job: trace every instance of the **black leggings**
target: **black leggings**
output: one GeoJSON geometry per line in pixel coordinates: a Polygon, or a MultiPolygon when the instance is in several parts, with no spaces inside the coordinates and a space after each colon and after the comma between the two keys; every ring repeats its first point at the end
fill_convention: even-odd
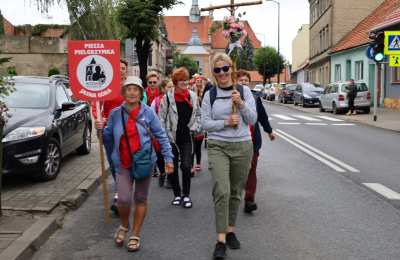
{"type": "Polygon", "coordinates": [[[171,179],[173,190],[175,197],[180,196],[190,196],[191,176],[191,170],[192,144],[190,141],[180,144],[171,144],[174,157],[174,171],[172,175],[171,174],[171,179]],[[179,168],[181,169],[182,175],[182,190],[179,181],[179,168]],[[179,164],[180,161],[180,166],[179,164]]]}
{"type": "Polygon", "coordinates": [[[350,112],[354,112],[355,108],[354,105],[355,97],[350,96],[348,102],[349,110],[350,112]]]}
{"type": "Polygon", "coordinates": [[[194,166],[195,162],[195,158],[196,156],[196,160],[197,164],[201,165],[202,148],[203,139],[199,140],[197,140],[194,138],[193,137],[194,151],[192,155],[192,163],[194,166]]]}
{"type": "Polygon", "coordinates": [[[165,162],[161,152],[158,152],[157,155],[157,166],[161,175],[164,175],[165,173],[165,162]]]}

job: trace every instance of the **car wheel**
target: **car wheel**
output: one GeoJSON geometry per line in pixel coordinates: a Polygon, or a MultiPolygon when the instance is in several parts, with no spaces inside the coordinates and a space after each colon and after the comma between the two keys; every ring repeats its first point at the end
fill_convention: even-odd
{"type": "Polygon", "coordinates": [[[59,142],[56,139],[52,138],[48,142],[45,158],[41,167],[41,169],[39,173],[35,176],[37,180],[42,181],[48,181],[56,178],[60,170],[61,164],[61,159],[62,159],[60,146],[59,142]]]}
{"type": "Polygon", "coordinates": [[[339,114],[339,111],[336,105],[336,103],[333,103],[332,106],[332,113],[336,115],[339,114]]]}
{"type": "Polygon", "coordinates": [[[325,112],[325,109],[323,107],[321,101],[319,104],[319,111],[321,112],[325,112]]]}
{"type": "Polygon", "coordinates": [[[287,100],[286,102],[285,98],[282,98],[282,102],[283,104],[287,104],[287,100]]]}
{"type": "Polygon", "coordinates": [[[370,112],[370,108],[369,107],[365,109],[364,108],[364,112],[367,114],[371,113],[370,112]]]}
{"type": "Polygon", "coordinates": [[[87,126],[84,131],[83,137],[83,141],[81,146],[77,149],[77,153],[81,155],[86,155],[90,153],[91,149],[91,129],[87,126]]]}
{"type": "Polygon", "coordinates": [[[293,102],[294,106],[297,106],[298,105],[295,99],[293,102]]]}

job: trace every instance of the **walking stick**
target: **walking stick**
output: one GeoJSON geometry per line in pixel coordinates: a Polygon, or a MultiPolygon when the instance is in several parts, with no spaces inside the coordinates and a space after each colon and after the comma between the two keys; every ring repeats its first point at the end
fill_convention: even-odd
{"type": "MultiPolygon", "coordinates": [[[[109,206],[109,194],[107,184],[107,176],[105,166],[104,154],[103,145],[103,132],[102,130],[98,130],[98,136],[100,151],[101,174],[101,181],[103,193],[104,216],[104,218],[105,224],[109,224],[110,220],[109,215],[109,210],[108,212],[109,206]]],[[[103,121],[100,109],[100,101],[96,101],[96,108],[97,116],[98,120],[103,121]]]]}

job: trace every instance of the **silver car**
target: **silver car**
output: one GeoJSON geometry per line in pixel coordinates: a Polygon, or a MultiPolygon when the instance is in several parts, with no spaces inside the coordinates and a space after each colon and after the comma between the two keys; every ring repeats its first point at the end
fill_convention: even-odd
{"type": "MultiPolygon", "coordinates": [[[[320,97],[320,112],[330,111],[336,114],[348,111],[348,101],[347,97],[348,89],[348,83],[332,83],[327,86],[324,92],[320,97]]],[[[371,96],[368,87],[365,83],[355,83],[357,87],[357,96],[355,100],[355,106],[356,110],[362,110],[366,113],[370,113],[371,100],[371,96]]]]}

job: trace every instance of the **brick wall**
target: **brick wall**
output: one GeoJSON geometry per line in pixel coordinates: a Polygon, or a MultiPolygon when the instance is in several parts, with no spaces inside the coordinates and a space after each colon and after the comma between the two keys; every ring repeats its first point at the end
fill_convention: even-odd
{"type": "Polygon", "coordinates": [[[13,25],[6,19],[3,16],[4,31],[6,36],[10,35],[14,35],[15,33],[15,29],[13,25]]]}

